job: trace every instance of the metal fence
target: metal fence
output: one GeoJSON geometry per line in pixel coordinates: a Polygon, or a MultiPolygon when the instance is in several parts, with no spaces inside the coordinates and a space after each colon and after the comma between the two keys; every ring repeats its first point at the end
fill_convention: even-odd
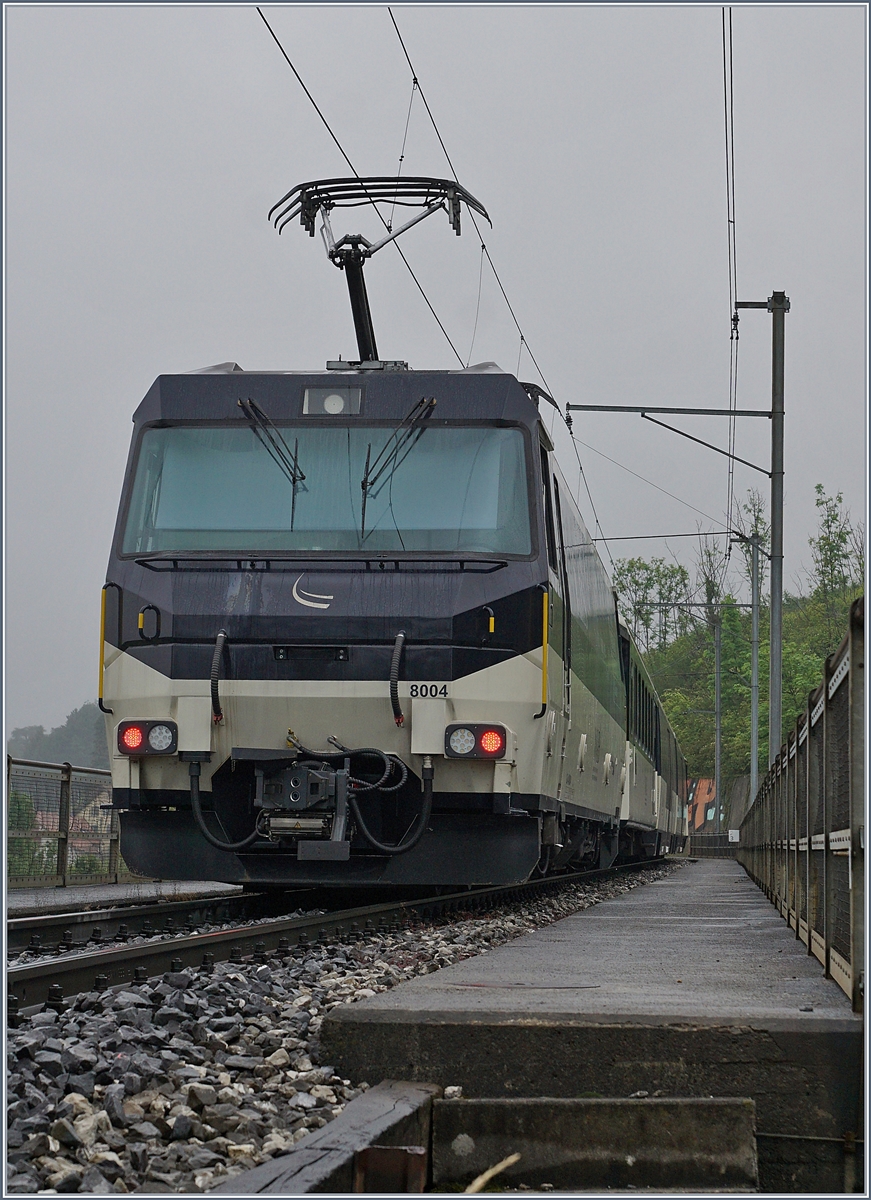
{"type": "Polygon", "coordinates": [[[762,783],[758,794],[742,825],[738,860],[788,921],[798,937],[851,999],[854,1011],[861,1011],[864,975],[864,596],[851,607],[849,630],[836,653],[826,660],[824,677],[762,783]]]}
{"type": "Polygon", "coordinates": [[[736,842],[730,842],[728,832],[722,833],[690,833],[685,852],[688,856],[695,857],[736,858],[738,847],[736,842]]]}
{"type": "Polygon", "coordinates": [[[9,887],[60,886],[91,883],[112,883],[131,877],[119,853],[119,829],[117,813],[111,809],[111,775],[109,771],[33,761],[7,757],[7,882],[9,887]]]}

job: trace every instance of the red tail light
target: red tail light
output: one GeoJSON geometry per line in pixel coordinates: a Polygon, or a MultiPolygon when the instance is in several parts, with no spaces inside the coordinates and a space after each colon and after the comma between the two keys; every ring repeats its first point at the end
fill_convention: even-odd
{"type": "Polygon", "coordinates": [[[447,725],[445,732],[445,754],[447,758],[484,759],[500,759],[505,757],[507,746],[507,732],[504,726],[486,723],[464,722],[447,725]]]}
{"type": "Polygon", "coordinates": [[[121,740],[125,749],[133,751],[141,747],[144,740],[144,733],[142,727],[137,725],[129,725],[121,735],[121,740]]]}
{"type": "Polygon", "coordinates": [[[175,721],[163,720],[135,720],[120,722],[117,728],[117,746],[119,753],[139,757],[149,755],[165,755],[176,754],[178,747],[178,729],[175,721]]]}
{"type": "Polygon", "coordinates": [[[479,737],[479,744],[482,751],[489,755],[497,755],[504,749],[505,743],[505,738],[503,733],[495,729],[490,728],[482,732],[479,737]]]}

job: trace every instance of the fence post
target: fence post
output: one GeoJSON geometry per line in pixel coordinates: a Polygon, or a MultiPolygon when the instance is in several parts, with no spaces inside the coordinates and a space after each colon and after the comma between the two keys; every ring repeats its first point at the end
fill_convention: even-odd
{"type": "Polygon", "coordinates": [[[850,616],[850,667],[848,681],[849,689],[850,802],[851,932],[852,1006],[854,1013],[863,1011],[864,983],[864,839],[865,835],[864,818],[864,596],[852,604],[850,616]]]}
{"type": "Polygon", "coordinates": [[[792,750],[795,739],[787,734],[786,744],[783,748],[783,784],[780,795],[780,804],[777,808],[777,893],[777,905],[780,909],[781,917],[789,918],[789,850],[786,814],[789,807],[789,795],[792,791],[795,770],[793,766],[792,750]]]}
{"type": "Polygon", "coordinates": [[[11,792],[11,778],[12,760],[11,756],[7,753],[6,760],[7,769],[6,774],[6,789],[5,793],[6,801],[5,832],[5,843],[7,847],[5,870],[5,875],[7,886],[9,882],[10,866],[9,839],[10,832],[9,823],[9,808],[11,792]]]}
{"type": "Polygon", "coordinates": [[[796,937],[801,939],[802,909],[804,913],[806,944],[810,944],[810,831],[808,794],[811,765],[811,707],[809,698],[805,707],[804,740],[799,739],[797,754],[803,754],[803,766],[804,784],[801,796],[797,793],[797,854],[798,872],[797,877],[799,896],[796,937]],[[803,855],[800,849],[801,839],[805,844],[803,855]]]}
{"type": "Polygon", "coordinates": [[[120,832],[118,812],[113,808],[110,815],[109,848],[109,857],[108,870],[115,883],[119,883],[119,852],[120,832]]]}
{"type": "Polygon", "coordinates": [[[832,945],[835,912],[834,875],[830,846],[831,822],[831,789],[830,785],[831,765],[830,755],[835,738],[829,692],[833,672],[834,654],[827,657],[824,667],[823,716],[823,739],[822,746],[823,760],[821,805],[823,814],[822,826],[824,838],[822,855],[824,908],[823,926],[824,948],[824,964],[826,977],[831,978],[830,950],[832,945]]]}
{"type": "Polygon", "coordinates": [[[56,874],[61,877],[62,886],[66,886],[69,856],[69,836],[71,813],[71,780],[72,768],[70,763],[64,762],[61,770],[58,827],[58,839],[56,869],[56,874]]]}

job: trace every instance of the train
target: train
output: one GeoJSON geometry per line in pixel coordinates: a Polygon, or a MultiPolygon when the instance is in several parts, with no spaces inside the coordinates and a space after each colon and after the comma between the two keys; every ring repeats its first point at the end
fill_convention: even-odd
{"type": "MultiPolygon", "coordinates": [[[[105,716],[122,854],[130,871],[149,877],[227,881],[258,889],[306,886],[414,888],[501,885],[569,869],[598,868],[681,849],[686,837],[687,771],[679,745],[619,608],[618,599],[557,461],[541,410],[552,397],[489,362],[457,370],[420,370],[378,358],[361,277],[369,243],[360,237],[328,243],[348,275],[360,359],[327,363],[325,371],[244,371],[235,362],[157,378],[137,409],[102,599],[99,702],[105,716]]],[[[297,210],[328,217],[338,195],[334,180],[297,193],[297,210]]],[[[468,195],[450,181],[428,181],[448,190],[424,192],[425,204],[453,212],[468,195]]]]}

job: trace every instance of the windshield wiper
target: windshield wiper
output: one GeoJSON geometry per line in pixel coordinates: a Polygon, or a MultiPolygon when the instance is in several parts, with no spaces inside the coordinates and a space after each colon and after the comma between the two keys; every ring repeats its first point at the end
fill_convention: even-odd
{"type": "Polygon", "coordinates": [[[250,399],[246,401],[239,399],[238,404],[251,424],[252,430],[267,452],[292,485],[292,501],[290,531],[294,530],[295,508],[298,485],[307,478],[299,466],[298,455],[298,438],[295,439],[294,448],[292,452],[284,437],[268,416],[250,399]]]}
{"type": "Polygon", "coordinates": [[[436,405],[436,398],[422,398],[403,419],[394,431],[392,438],[387,441],[370,465],[371,443],[368,444],[364,475],[361,481],[362,497],[361,528],[361,541],[365,541],[365,519],[368,496],[385,473],[390,471],[385,482],[389,482],[395,472],[414,447],[424,430],[415,427],[417,423],[429,416],[436,405]],[[404,448],[405,453],[398,457],[404,448]]]}

